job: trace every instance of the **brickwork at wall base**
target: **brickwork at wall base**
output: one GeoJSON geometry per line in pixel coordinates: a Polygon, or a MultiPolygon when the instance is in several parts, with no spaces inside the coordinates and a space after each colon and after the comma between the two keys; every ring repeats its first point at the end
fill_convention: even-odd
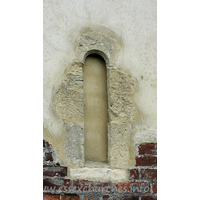
{"type": "MultiPolygon", "coordinates": [[[[43,199],[46,200],[86,200],[92,199],[95,200],[105,200],[103,199],[112,200],[153,200],[157,199],[157,159],[156,152],[157,144],[142,144],[137,146],[136,164],[136,168],[128,170],[129,174],[129,181],[125,182],[111,183],[113,182],[101,182],[85,180],[80,179],[72,180],[68,177],[67,170],[67,166],[61,166],[53,161],[51,156],[49,160],[44,153],[43,177],[43,199]]],[[[50,144],[44,140],[44,152],[46,152],[46,148],[50,149],[50,144]]],[[[47,152],[50,154],[52,152],[47,152]]]]}

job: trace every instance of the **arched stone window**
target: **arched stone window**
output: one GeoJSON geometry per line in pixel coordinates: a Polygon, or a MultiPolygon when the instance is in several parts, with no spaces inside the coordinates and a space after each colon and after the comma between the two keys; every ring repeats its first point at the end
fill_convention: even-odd
{"type": "Polygon", "coordinates": [[[102,28],[96,30],[88,29],[84,29],[81,33],[76,46],[76,58],[66,72],[65,77],[55,96],[55,111],[64,122],[65,138],[64,136],[66,162],[65,162],[69,169],[71,178],[78,178],[91,177],[91,181],[96,178],[110,180],[123,180],[127,179],[127,169],[131,168],[134,164],[134,148],[130,145],[131,135],[134,124],[136,109],[134,102],[134,95],[136,90],[135,83],[130,74],[126,72],[118,66],[114,66],[122,44],[121,39],[108,29],[102,28]],[[95,104],[96,109],[92,109],[93,104],[95,104]],[[98,174],[93,172],[98,168],[98,174]],[[95,95],[100,96],[95,99],[95,95]]]}
{"type": "Polygon", "coordinates": [[[90,54],[85,60],[83,67],[83,81],[84,85],[83,89],[84,97],[84,116],[85,138],[85,161],[94,161],[107,162],[108,158],[107,159],[108,151],[108,107],[107,84],[107,71],[105,62],[103,58],[97,54],[90,54]]]}

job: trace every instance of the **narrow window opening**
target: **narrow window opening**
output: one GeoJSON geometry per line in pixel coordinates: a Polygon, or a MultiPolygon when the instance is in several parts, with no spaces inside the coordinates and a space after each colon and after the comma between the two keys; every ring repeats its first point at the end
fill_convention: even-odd
{"type": "Polygon", "coordinates": [[[86,59],[83,67],[84,87],[84,112],[85,134],[85,160],[88,161],[107,162],[108,160],[108,128],[107,129],[108,123],[108,108],[107,85],[107,72],[106,65],[104,60],[101,56],[94,54],[90,54],[86,59]]]}

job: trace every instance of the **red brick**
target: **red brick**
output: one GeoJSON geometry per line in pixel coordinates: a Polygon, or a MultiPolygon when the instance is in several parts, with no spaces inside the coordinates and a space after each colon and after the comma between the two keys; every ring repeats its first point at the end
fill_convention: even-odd
{"type": "Polygon", "coordinates": [[[43,200],[60,200],[60,195],[53,194],[43,193],[43,200]]]}
{"type": "Polygon", "coordinates": [[[61,166],[53,166],[43,165],[43,176],[50,176],[52,177],[57,175],[62,176],[62,177],[67,176],[67,167],[61,166]]]}
{"type": "Polygon", "coordinates": [[[101,183],[97,182],[93,182],[92,184],[92,188],[94,192],[95,190],[105,193],[110,192],[111,191],[111,187],[110,183],[106,182],[99,182],[101,183]]]}
{"type": "Polygon", "coordinates": [[[158,198],[154,197],[146,196],[142,196],[141,200],[156,200],[158,198]]]}
{"type": "Polygon", "coordinates": [[[44,140],[43,141],[43,147],[46,148],[50,146],[49,142],[48,142],[44,140]]]}
{"type": "Polygon", "coordinates": [[[136,157],[136,166],[154,166],[152,165],[157,166],[157,157],[153,156],[149,156],[147,157],[136,157]]]}
{"type": "Polygon", "coordinates": [[[74,180],[74,185],[73,183],[75,190],[79,190],[83,192],[84,190],[84,192],[89,190],[91,188],[92,182],[85,180],[81,180],[77,179],[79,180],[74,180]]]}
{"type": "Polygon", "coordinates": [[[153,193],[157,193],[157,183],[153,183],[152,185],[153,193]]]}
{"type": "Polygon", "coordinates": [[[43,180],[43,186],[44,190],[55,190],[68,191],[68,190],[71,185],[70,179],[66,179],[52,178],[46,178],[44,179],[43,180]]]}
{"type": "Polygon", "coordinates": [[[44,161],[53,161],[52,152],[45,152],[45,157],[44,161]]]}
{"type": "Polygon", "coordinates": [[[105,194],[102,196],[103,200],[107,200],[110,196],[107,194],[105,194]]]}
{"type": "Polygon", "coordinates": [[[69,195],[61,195],[61,200],[79,200],[79,196],[77,195],[73,195],[67,194],[69,195]]]}
{"type": "Polygon", "coordinates": [[[141,178],[144,179],[152,180],[157,179],[157,169],[141,169],[141,178]]]}
{"type": "Polygon", "coordinates": [[[133,179],[139,179],[139,173],[138,169],[130,169],[130,180],[133,179]]]}
{"type": "Polygon", "coordinates": [[[157,155],[157,144],[154,144],[151,143],[147,144],[142,144],[138,146],[139,151],[139,155],[149,154],[152,155],[157,155]]]}
{"type": "Polygon", "coordinates": [[[127,196],[122,197],[122,200],[139,200],[139,197],[135,196],[125,195],[127,196]]]}
{"type": "Polygon", "coordinates": [[[130,186],[132,182],[118,182],[117,184],[116,182],[116,187],[117,191],[121,193],[130,192],[130,186]]]}

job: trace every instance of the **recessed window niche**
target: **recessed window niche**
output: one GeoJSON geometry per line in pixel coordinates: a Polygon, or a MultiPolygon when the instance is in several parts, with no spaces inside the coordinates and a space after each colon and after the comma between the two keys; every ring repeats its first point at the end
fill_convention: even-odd
{"type": "Polygon", "coordinates": [[[76,50],[76,56],[71,65],[67,67],[62,81],[55,94],[53,104],[55,105],[53,111],[63,125],[62,140],[63,138],[63,151],[62,164],[67,166],[69,171],[69,175],[71,179],[103,180],[122,181],[127,179],[127,169],[134,167],[134,148],[131,144],[135,120],[137,119],[137,109],[134,102],[134,95],[137,90],[137,83],[128,72],[123,69],[123,66],[119,67],[115,63],[118,57],[119,50],[123,48],[121,39],[111,31],[101,27],[101,31],[97,30],[85,29],[80,33],[80,37],[77,42],[76,50]]]}
{"type": "Polygon", "coordinates": [[[96,54],[90,54],[85,60],[83,67],[83,82],[84,104],[84,110],[85,142],[85,161],[107,162],[108,160],[108,107],[107,84],[107,72],[106,65],[104,59],[100,56],[96,54]]]}

